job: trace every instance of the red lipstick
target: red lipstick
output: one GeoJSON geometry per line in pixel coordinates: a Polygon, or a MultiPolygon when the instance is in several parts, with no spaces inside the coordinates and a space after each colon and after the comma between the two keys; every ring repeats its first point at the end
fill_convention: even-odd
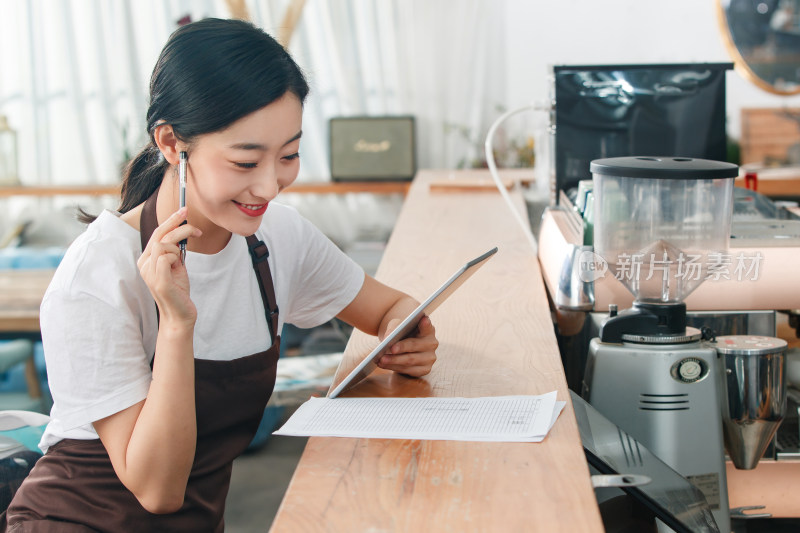
{"type": "Polygon", "coordinates": [[[263,215],[268,207],[268,203],[260,204],[245,204],[234,201],[234,204],[245,214],[252,217],[257,217],[263,215]]]}

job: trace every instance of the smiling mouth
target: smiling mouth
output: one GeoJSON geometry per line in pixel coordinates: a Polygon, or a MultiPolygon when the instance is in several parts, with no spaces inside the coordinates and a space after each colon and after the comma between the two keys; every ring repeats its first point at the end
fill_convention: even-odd
{"type": "Polygon", "coordinates": [[[245,204],[239,203],[238,205],[247,209],[254,210],[258,210],[264,207],[267,204],[245,204]]]}
{"type": "Polygon", "coordinates": [[[253,216],[258,216],[264,213],[269,203],[257,204],[246,204],[234,201],[234,204],[243,212],[248,215],[253,216]]]}

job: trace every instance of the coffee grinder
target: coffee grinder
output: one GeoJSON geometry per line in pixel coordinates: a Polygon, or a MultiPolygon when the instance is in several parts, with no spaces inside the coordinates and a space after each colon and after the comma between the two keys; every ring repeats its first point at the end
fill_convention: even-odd
{"type": "Polygon", "coordinates": [[[734,178],[739,174],[737,165],[700,159],[672,157],[620,157],[592,161],[594,205],[594,251],[607,263],[609,271],[636,297],[632,308],[617,312],[613,305],[596,338],[591,341],[583,384],[583,398],[699,488],[706,497],[721,531],[731,532],[725,469],[725,440],[735,441],[735,448],[749,447],[747,452],[737,451],[741,466],[753,469],[777,428],[777,423],[754,424],[754,418],[782,419],[783,388],[782,361],[778,349],[750,346],[749,352],[732,339],[720,352],[711,332],[687,327],[685,298],[704,281],[721,277],[733,267],[726,255],[730,233],[734,178]],[[750,397],[774,407],[737,408],[735,393],[729,406],[727,388],[740,388],[738,398],[750,397]],[[726,370],[726,360],[741,365],[745,358],[752,358],[754,371],[726,370]],[[723,432],[723,418],[731,429],[723,432]],[[760,358],[762,351],[773,355],[760,358]]]}

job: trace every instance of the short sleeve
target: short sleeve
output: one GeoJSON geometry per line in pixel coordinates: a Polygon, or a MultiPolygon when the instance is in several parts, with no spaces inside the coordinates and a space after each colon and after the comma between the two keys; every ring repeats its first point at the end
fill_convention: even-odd
{"type": "Polygon", "coordinates": [[[111,415],[133,405],[146,398],[151,380],[150,357],[144,350],[139,318],[134,317],[130,309],[121,308],[87,293],[71,294],[60,289],[48,294],[41,306],[42,336],[50,389],[55,400],[53,417],[60,419],[63,429],[68,431],[111,415]]]}
{"type": "Polygon", "coordinates": [[[302,328],[311,328],[331,320],[353,301],[363,285],[365,275],[363,269],[341,250],[326,236],[308,220],[289,208],[283,215],[293,217],[291,229],[282,235],[278,240],[281,245],[276,250],[278,269],[276,278],[277,290],[287,288],[284,284],[288,282],[290,292],[285,299],[288,307],[282,310],[283,320],[302,328]]]}
{"type": "Polygon", "coordinates": [[[157,326],[155,304],[136,267],[136,259],[141,252],[138,232],[106,210],[70,247],[57,270],[41,304],[40,323],[49,384],[54,402],[50,415],[66,433],[127,408],[146,398],[151,380],[150,362],[154,351],[157,326]]]}

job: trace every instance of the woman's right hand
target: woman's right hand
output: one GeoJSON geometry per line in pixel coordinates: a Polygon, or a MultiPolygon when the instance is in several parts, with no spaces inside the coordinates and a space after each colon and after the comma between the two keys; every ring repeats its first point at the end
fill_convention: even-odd
{"type": "Polygon", "coordinates": [[[184,207],[174,213],[165,221],[155,229],[145,249],[137,262],[140,273],[157,304],[161,320],[175,324],[181,323],[193,326],[198,312],[190,298],[188,274],[180,258],[179,242],[189,237],[198,237],[202,234],[200,230],[188,224],[180,225],[187,217],[187,208],[184,207]]]}

